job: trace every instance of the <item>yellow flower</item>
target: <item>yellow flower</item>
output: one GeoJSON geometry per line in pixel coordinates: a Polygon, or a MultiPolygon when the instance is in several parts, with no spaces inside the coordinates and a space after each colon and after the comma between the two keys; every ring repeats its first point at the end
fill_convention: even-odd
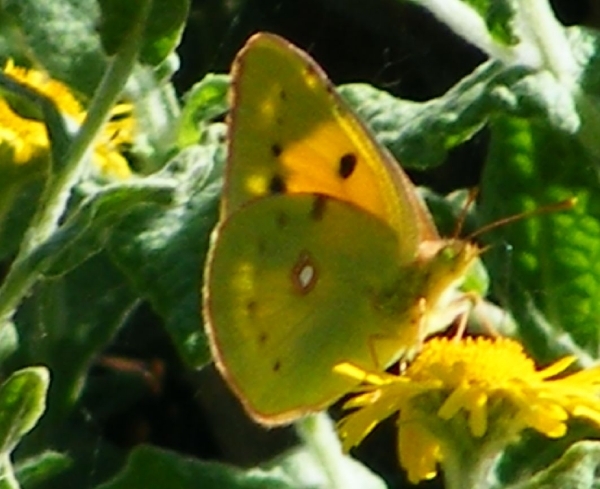
{"type": "Polygon", "coordinates": [[[524,352],[520,344],[509,339],[466,338],[460,341],[444,338],[434,338],[425,344],[422,351],[402,375],[368,372],[348,363],[338,365],[335,371],[364,382],[358,394],[346,403],[345,408],[356,408],[340,422],[339,429],[346,451],[361,442],[380,421],[399,411],[398,423],[399,429],[398,446],[400,463],[407,470],[409,479],[413,483],[435,477],[439,462],[447,472],[479,464],[480,472],[486,469],[507,444],[515,440],[524,429],[531,428],[549,437],[562,437],[567,431],[566,421],[571,417],[584,418],[600,426],[600,366],[568,375],[563,372],[576,360],[571,357],[562,359],[542,370],[537,370],[534,363],[524,352]]]}
{"type": "MultiPolygon", "coordinates": [[[[24,164],[48,154],[49,143],[44,123],[37,119],[27,117],[15,111],[5,99],[0,99],[0,147],[4,151],[10,148],[12,161],[16,164],[24,164]]],[[[113,110],[111,119],[106,125],[96,142],[92,159],[94,166],[101,175],[116,178],[127,178],[132,174],[127,161],[119,150],[131,143],[133,136],[133,118],[131,114],[132,108],[130,104],[119,104],[113,110]]],[[[82,123],[86,115],[85,111],[67,86],[39,71],[16,66],[9,60],[4,69],[5,74],[51,99],[65,118],[77,125],[82,123]]]]}

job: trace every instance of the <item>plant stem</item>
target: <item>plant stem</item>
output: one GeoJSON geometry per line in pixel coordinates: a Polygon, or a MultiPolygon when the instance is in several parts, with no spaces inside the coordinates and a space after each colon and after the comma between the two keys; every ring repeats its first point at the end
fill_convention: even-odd
{"type": "Polygon", "coordinates": [[[86,157],[93,147],[94,140],[110,116],[110,111],[115,104],[133,68],[139,48],[139,42],[124,43],[125,48],[112,59],[93,97],[85,120],[80,130],[75,137],[57,174],[51,176],[45,190],[39,207],[24,241],[24,252],[30,251],[48,238],[57,228],[60,219],[63,215],[73,187],[77,182],[87,162],[86,157]]]}
{"type": "Polygon", "coordinates": [[[543,66],[554,74],[561,83],[567,87],[572,87],[576,80],[577,64],[573,56],[564,28],[557,20],[547,0],[521,0],[519,3],[518,12],[521,18],[523,28],[527,29],[527,34],[531,37],[530,41],[535,44],[542,59],[543,66]]]}
{"type": "Polygon", "coordinates": [[[137,23],[120,49],[112,59],[93,97],[85,120],[69,147],[63,160],[54,164],[56,173],[50,175],[41,197],[37,210],[25,235],[18,253],[0,289],[0,328],[4,327],[12,318],[23,297],[27,295],[39,277],[44,267],[50,264],[51,260],[35,256],[35,250],[55,232],[64,213],[73,188],[80,177],[87,162],[87,156],[92,149],[95,138],[109,117],[111,110],[122,91],[134,67],[143,37],[143,32],[151,3],[147,1],[137,23]]]}
{"type": "Polygon", "coordinates": [[[10,451],[2,454],[0,458],[0,489],[19,489],[20,486],[15,476],[12,464],[10,457],[10,451]]]}
{"type": "Polygon", "coordinates": [[[348,479],[347,473],[344,469],[343,463],[344,457],[340,443],[334,428],[333,423],[326,413],[320,413],[308,416],[296,422],[296,429],[300,437],[318,462],[319,462],[328,480],[327,488],[334,489],[345,489],[354,485],[348,479]]]}
{"type": "Polygon", "coordinates": [[[484,489],[490,487],[491,476],[491,472],[497,461],[501,448],[496,447],[476,447],[473,443],[470,450],[465,450],[447,451],[448,455],[443,462],[444,486],[447,489],[484,489]]]}
{"type": "Polygon", "coordinates": [[[456,34],[475,46],[492,58],[497,59],[505,63],[509,63],[513,60],[514,54],[512,50],[494,41],[482,17],[470,6],[459,0],[412,0],[427,9],[439,20],[453,30],[456,34]]]}

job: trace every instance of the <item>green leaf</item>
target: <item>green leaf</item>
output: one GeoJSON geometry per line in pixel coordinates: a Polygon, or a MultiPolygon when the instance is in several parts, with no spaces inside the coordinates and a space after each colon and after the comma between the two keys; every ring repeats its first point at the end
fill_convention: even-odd
{"type": "MultiPolygon", "coordinates": [[[[143,179],[135,179],[95,188],[81,202],[62,226],[45,242],[33,251],[33,260],[37,257],[48,262],[48,266],[44,267],[43,272],[46,277],[59,276],[71,270],[102,249],[112,226],[140,206],[144,206],[153,203],[164,205],[171,201],[175,182],[164,179],[148,177],[143,179]]],[[[81,184],[80,190],[84,190],[85,184],[81,184]]],[[[90,181],[87,186],[92,186],[90,181]]]]}
{"type": "Polygon", "coordinates": [[[577,345],[595,359],[600,346],[597,319],[600,315],[600,230],[600,188],[594,162],[579,141],[570,134],[551,127],[546,122],[505,116],[496,118],[491,126],[491,145],[481,184],[482,196],[479,209],[485,221],[490,222],[576,196],[578,201],[574,209],[523,220],[494,231],[488,239],[495,245],[483,256],[495,279],[495,291],[501,302],[510,306],[520,326],[520,333],[532,351],[545,361],[564,353],[565,347],[581,357],[581,352],[568,346],[577,345]]]}
{"type": "Polygon", "coordinates": [[[18,334],[15,325],[13,321],[6,321],[3,326],[0,330],[0,362],[3,362],[7,359],[17,350],[19,341],[18,334]]]}
{"type": "Polygon", "coordinates": [[[178,147],[183,148],[192,144],[196,144],[200,141],[201,135],[205,129],[208,123],[212,122],[215,118],[224,114],[228,108],[227,95],[231,78],[227,75],[219,75],[209,74],[196,84],[185,94],[184,99],[185,103],[180,118],[177,139],[178,147]]]}
{"type": "Polygon", "coordinates": [[[583,441],[574,444],[568,449],[560,459],[546,469],[535,474],[528,480],[515,486],[519,489],[567,488],[572,489],[586,489],[597,487],[598,481],[597,475],[600,464],[600,442],[594,441],[583,441]]]}
{"type": "Polygon", "coordinates": [[[106,58],[102,52],[96,30],[96,24],[98,17],[98,8],[96,0],[53,0],[48,2],[35,0],[3,0],[2,7],[7,13],[13,16],[14,22],[27,44],[27,54],[33,57],[32,61],[37,66],[42,66],[55,78],[87,95],[91,95],[103,74],[106,64],[106,58]]]}
{"type": "Polygon", "coordinates": [[[153,0],[152,7],[148,20],[145,33],[145,42],[141,50],[140,59],[144,63],[154,65],[158,65],[176,48],[179,43],[187,17],[189,9],[190,0],[153,0]]]}
{"type": "Polygon", "coordinates": [[[519,38],[514,31],[512,21],[514,14],[514,3],[509,0],[463,0],[478,12],[484,20],[493,39],[499,43],[508,46],[515,45],[519,42],[519,38]]]}
{"type": "Polygon", "coordinates": [[[107,246],[114,260],[127,276],[140,295],[149,300],[153,307],[166,320],[167,328],[184,360],[190,365],[196,367],[204,364],[210,359],[200,317],[201,275],[209,240],[209,235],[216,222],[224,153],[222,143],[216,142],[201,146],[190,146],[180,153],[161,173],[162,177],[175,179],[177,183],[172,202],[166,206],[150,205],[133,212],[120,224],[114,228],[107,246]]]}
{"type": "MultiPolygon", "coordinates": [[[[174,453],[151,447],[139,447],[133,451],[125,468],[113,480],[101,485],[96,489],[148,489],[168,487],[218,489],[225,488],[236,489],[299,489],[303,488],[320,489],[329,489],[331,485],[329,474],[310,451],[303,448],[293,450],[263,467],[257,467],[245,470],[219,463],[201,461],[180,456],[174,453]]],[[[340,454],[343,466],[347,489],[384,489],[384,483],[359,462],[340,454]]]]}
{"type": "Polygon", "coordinates": [[[574,29],[569,39],[572,49],[581,59],[581,66],[582,70],[578,80],[580,88],[585,92],[589,94],[600,94],[600,38],[597,31],[592,31],[585,29],[574,29]]]}
{"type": "Polygon", "coordinates": [[[19,25],[16,23],[14,18],[4,9],[0,9],[0,59],[3,65],[8,59],[13,59],[17,65],[27,65],[27,45],[21,34],[19,25]]]}
{"type": "MultiPolygon", "coordinates": [[[[138,206],[144,206],[153,201],[160,205],[169,202],[174,191],[175,181],[151,177],[143,179],[134,179],[110,185],[99,187],[91,181],[84,182],[77,189],[81,192],[86,191],[90,196],[82,199],[78,205],[74,205],[70,217],[44,242],[33,250],[22,262],[22,271],[35,270],[45,277],[59,277],[76,267],[95,254],[101,251],[110,233],[110,227],[133,211],[138,206]]],[[[22,227],[12,228],[7,226],[5,230],[9,236],[22,231],[22,227]]],[[[26,219],[30,218],[32,210],[27,207],[23,208],[28,212],[26,219]]]]}
{"type": "Polygon", "coordinates": [[[444,160],[448,150],[466,141],[482,128],[489,116],[497,110],[500,104],[507,104],[495,91],[499,87],[506,89],[528,73],[520,67],[503,70],[499,64],[488,61],[462,80],[441,97],[422,103],[418,103],[395,98],[368,85],[348,85],[338,88],[341,94],[367,123],[381,143],[388,147],[403,166],[422,169],[441,164],[444,160]]]}
{"type": "MultiPolygon", "coordinates": [[[[12,149],[6,159],[1,155],[0,160],[0,260],[5,260],[15,254],[37,206],[37,202],[41,193],[48,163],[47,159],[35,159],[24,165],[16,165],[12,160],[12,149]]],[[[7,148],[0,146],[0,152],[4,153],[7,148]]]]}
{"type": "Polygon", "coordinates": [[[99,253],[65,275],[39,282],[31,294],[20,307],[15,320],[20,334],[20,347],[10,360],[14,364],[42,362],[53,372],[53,387],[50,393],[50,408],[44,422],[59,419],[69,411],[79,396],[90,365],[120,328],[138,299],[132,292],[122,275],[108,259],[105,253],[99,253]]]}
{"type": "Polygon", "coordinates": [[[581,123],[581,118],[576,105],[576,99],[570,86],[566,86],[547,70],[527,75],[518,80],[509,87],[510,92],[499,89],[500,99],[507,97],[503,100],[507,105],[503,110],[522,117],[541,119],[547,124],[558,130],[569,133],[574,133],[579,130],[581,123]]]}
{"type": "Polygon", "coordinates": [[[152,65],[159,65],[178,45],[189,9],[189,0],[132,0],[125,2],[118,0],[99,0],[101,11],[101,19],[99,27],[100,34],[105,51],[111,56],[121,49],[123,44],[133,42],[131,34],[138,31],[142,33],[140,56],[140,62],[152,65]],[[142,29],[136,28],[140,23],[144,24],[142,29]]]}
{"type": "Polygon", "coordinates": [[[222,464],[197,460],[181,456],[171,452],[155,448],[142,446],[134,450],[122,472],[111,481],[96,487],[99,489],[163,489],[169,487],[196,489],[200,487],[206,489],[241,488],[248,489],[291,489],[296,486],[287,483],[285,476],[275,471],[271,473],[260,470],[245,471],[222,464]]]}
{"type": "Polygon", "coordinates": [[[140,23],[145,23],[147,19],[143,16],[152,0],[133,0],[126,2],[120,2],[117,0],[98,0],[101,14],[98,29],[103,47],[106,53],[111,56],[121,49],[123,44],[127,42],[132,42],[131,33],[136,31],[134,26],[140,23]]]}
{"type": "Polygon", "coordinates": [[[534,474],[546,470],[558,461],[572,445],[581,440],[592,439],[597,436],[597,428],[588,421],[574,418],[568,422],[568,430],[564,437],[550,439],[538,432],[531,430],[524,431],[517,442],[510,445],[503,453],[494,470],[498,487],[512,487],[520,482],[527,484],[528,479],[534,474]]]}
{"type": "Polygon", "coordinates": [[[35,426],[46,408],[46,395],[50,379],[48,370],[44,367],[29,367],[13,373],[0,387],[0,452],[5,455],[13,450],[23,436],[35,426]]]}
{"type": "MultiPolygon", "coordinates": [[[[146,175],[160,170],[173,155],[175,150],[175,134],[180,120],[180,106],[173,85],[158,77],[157,69],[146,66],[137,66],[129,80],[127,87],[127,97],[134,101],[135,107],[134,111],[137,135],[135,143],[136,156],[140,157],[135,169],[140,173],[146,175]]],[[[167,60],[163,65],[168,64],[167,60]]]]}
{"type": "Polygon", "coordinates": [[[71,459],[66,455],[52,450],[46,450],[38,455],[27,458],[15,464],[15,474],[18,481],[26,487],[32,487],[42,482],[47,480],[69,468],[72,463],[71,459]]]}

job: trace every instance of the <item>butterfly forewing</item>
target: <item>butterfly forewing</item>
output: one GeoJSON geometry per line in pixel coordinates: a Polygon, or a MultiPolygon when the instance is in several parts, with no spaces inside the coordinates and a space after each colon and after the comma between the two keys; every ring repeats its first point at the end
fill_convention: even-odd
{"type": "Polygon", "coordinates": [[[404,237],[399,243],[402,257],[413,258],[419,241],[438,236],[428,214],[407,178],[385,150],[378,145],[369,132],[340,98],[318,65],[304,53],[276,35],[260,34],[250,39],[235,61],[233,71],[232,108],[229,123],[229,161],[223,207],[223,214],[228,216],[249,200],[279,193],[316,192],[350,202],[381,218],[404,237]]]}

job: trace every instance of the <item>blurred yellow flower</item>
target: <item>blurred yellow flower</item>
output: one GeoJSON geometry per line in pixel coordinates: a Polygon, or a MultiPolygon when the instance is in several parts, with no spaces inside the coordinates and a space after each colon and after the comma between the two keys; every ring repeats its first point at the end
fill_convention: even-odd
{"type": "MultiPolygon", "coordinates": [[[[5,98],[0,98],[0,147],[4,146],[3,150],[10,149],[12,153],[12,161],[16,164],[25,164],[36,158],[46,156],[50,147],[44,123],[40,120],[27,117],[15,111],[5,98]]],[[[131,143],[133,136],[134,121],[132,115],[132,107],[128,104],[118,104],[112,111],[111,120],[107,123],[95,144],[92,160],[95,167],[101,175],[114,178],[128,178],[131,174],[131,170],[126,159],[121,155],[120,150],[131,143]]],[[[4,69],[4,73],[8,76],[46,96],[53,101],[64,117],[76,124],[81,124],[86,116],[85,111],[67,86],[40,71],[16,66],[9,60],[4,69]]]]}
{"type": "Polygon", "coordinates": [[[449,465],[456,466],[456,457],[480,457],[482,462],[490,463],[508,443],[514,441],[522,430],[531,428],[549,437],[562,437],[567,431],[566,421],[571,417],[585,418],[600,426],[600,366],[568,375],[563,372],[576,360],[572,357],[564,358],[544,369],[537,370],[532,359],[527,356],[518,342],[509,339],[467,338],[460,341],[444,338],[434,338],[425,344],[422,351],[402,375],[368,372],[348,363],[337,365],[335,371],[363,382],[356,396],[345,404],[345,409],[355,409],[340,422],[339,429],[346,450],[360,443],[379,422],[397,412],[399,429],[398,446],[400,463],[407,470],[409,479],[413,483],[435,477],[438,462],[447,470],[449,465]]]}

